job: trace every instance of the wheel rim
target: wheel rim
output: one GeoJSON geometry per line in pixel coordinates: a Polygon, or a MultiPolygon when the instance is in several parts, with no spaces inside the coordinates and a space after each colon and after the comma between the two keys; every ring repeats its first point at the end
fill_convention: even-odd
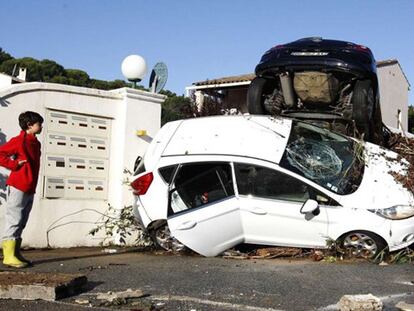
{"type": "Polygon", "coordinates": [[[376,242],[369,236],[363,233],[354,233],[347,235],[344,239],[343,246],[348,249],[353,256],[367,258],[371,258],[377,253],[378,247],[376,242]]]}
{"type": "Polygon", "coordinates": [[[176,239],[172,237],[169,229],[168,226],[164,226],[155,231],[155,238],[158,245],[165,250],[170,251],[179,252],[183,250],[184,250],[185,246],[176,239]]]}

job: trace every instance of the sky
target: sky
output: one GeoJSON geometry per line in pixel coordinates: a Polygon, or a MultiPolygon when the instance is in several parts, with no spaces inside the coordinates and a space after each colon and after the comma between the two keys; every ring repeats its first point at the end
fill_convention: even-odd
{"type": "MultiPolygon", "coordinates": [[[[84,70],[93,78],[107,80],[124,79],[121,70],[122,59],[131,54],[138,54],[145,58],[149,71],[142,83],[147,88],[151,69],[159,60],[167,64],[169,72],[166,88],[180,95],[185,93],[185,87],[197,81],[247,73],[252,73],[262,54],[270,47],[305,37],[316,36],[353,42],[369,46],[377,60],[398,59],[409,81],[414,85],[414,0],[350,0],[346,1],[292,0],[287,1],[265,0],[191,0],[52,0],[28,0],[16,1],[0,0],[0,47],[16,58],[25,57],[54,60],[65,67],[84,70]]],[[[414,96],[411,90],[408,103],[414,105],[414,96]]]]}

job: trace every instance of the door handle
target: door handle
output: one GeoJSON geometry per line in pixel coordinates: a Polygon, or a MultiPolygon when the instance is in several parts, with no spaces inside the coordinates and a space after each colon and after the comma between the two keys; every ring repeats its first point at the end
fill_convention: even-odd
{"type": "Polygon", "coordinates": [[[262,215],[266,215],[267,213],[267,211],[261,208],[257,207],[254,208],[250,209],[249,208],[249,212],[254,213],[252,214],[262,215]]]}
{"type": "Polygon", "coordinates": [[[193,221],[187,221],[183,223],[177,227],[177,230],[186,230],[194,228],[196,226],[197,222],[193,221]]]}

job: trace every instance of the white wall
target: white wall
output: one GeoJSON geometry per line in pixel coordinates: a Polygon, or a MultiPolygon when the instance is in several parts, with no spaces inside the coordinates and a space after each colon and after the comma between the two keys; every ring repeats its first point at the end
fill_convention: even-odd
{"type": "Polygon", "coordinates": [[[409,85],[398,63],[394,64],[388,65],[377,68],[379,84],[380,98],[381,107],[383,122],[387,125],[395,128],[399,128],[398,121],[398,109],[401,109],[401,121],[404,131],[407,131],[408,121],[408,95],[409,85]]]}
{"type": "MultiPolygon", "coordinates": [[[[124,168],[132,169],[136,156],[144,154],[149,139],[137,137],[134,132],[138,129],[145,129],[149,136],[153,137],[160,127],[161,104],[164,100],[164,96],[147,92],[124,88],[119,90],[107,91],[45,83],[34,82],[13,85],[0,91],[0,134],[0,144],[2,138],[8,140],[19,133],[18,116],[22,111],[33,110],[46,117],[47,108],[108,118],[112,120],[110,147],[108,189],[108,200],[68,199],[49,199],[42,197],[43,191],[43,182],[44,162],[42,157],[42,162],[38,187],[33,208],[28,225],[23,234],[24,244],[36,247],[47,247],[46,233],[52,227],[57,227],[49,232],[49,242],[52,247],[89,246],[96,245],[103,239],[91,237],[88,232],[96,226],[95,222],[102,216],[97,212],[104,213],[109,203],[116,208],[121,208],[131,202],[132,195],[122,183],[124,168]]],[[[4,208],[0,209],[0,234],[2,233],[4,221],[4,208]]],[[[0,181],[0,205],[5,203],[4,194],[6,189],[1,189],[1,178],[0,181]]],[[[39,141],[44,143],[47,129],[38,136],[39,141]]],[[[3,180],[8,171],[1,168],[0,173],[3,180]]],[[[42,145],[43,158],[45,153],[42,145]]]]}

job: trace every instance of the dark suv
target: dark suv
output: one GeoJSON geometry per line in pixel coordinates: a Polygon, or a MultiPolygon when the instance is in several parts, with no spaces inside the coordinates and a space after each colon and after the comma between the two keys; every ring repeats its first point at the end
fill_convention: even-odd
{"type": "Polygon", "coordinates": [[[265,52],[255,70],[256,76],[249,87],[247,100],[249,113],[254,114],[268,114],[286,116],[309,121],[323,127],[379,144],[383,144],[383,128],[379,100],[378,81],[376,71],[376,62],[370,49],[364,46],[348,42],[323,39],[319,37],[301,39],[287,44],[276,46],[265,52]]]}

